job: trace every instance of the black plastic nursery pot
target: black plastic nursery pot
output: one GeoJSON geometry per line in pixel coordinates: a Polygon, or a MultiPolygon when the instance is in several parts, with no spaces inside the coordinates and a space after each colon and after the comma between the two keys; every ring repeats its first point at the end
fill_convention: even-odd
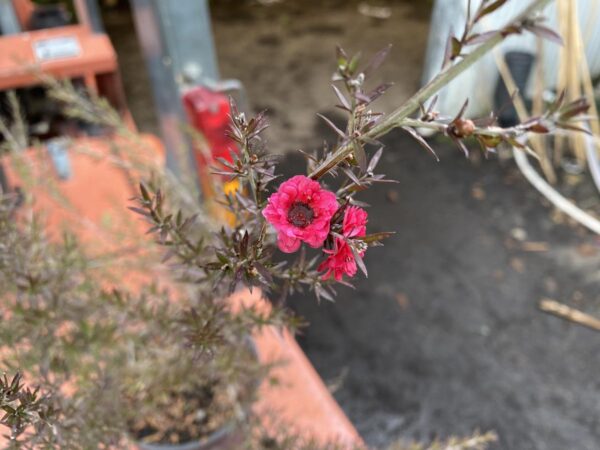
{"type": "MultiPolygon", "coordinates": [[[[148,443],[135,439],[140,436],[133,435],[132,439],[139,450],[239,450],[246,437],[246,430],[241,422],[232,419],[213,431],[200,438],[196,438],[189,441],[178,443],[148,443]]],[[[256,344],[252,338],[248,336],[245,341],[245,345],[254,359],[258,361],[259,356],[256,344]]],[[[258,390],[263,378],[259,377],[248,383],[247,387],[250,391],[254,391],[258,390]]],[[[251,414],[251,402],[248,400],[241,404],[243,413],[246,418],[251,414]]]]}
{"type": "Polygon", "coordinates": [[[211,434],[207,437],[201,440],[177,444],[154,444],[139,442],[135,443],[140,450],[230,450],[239,449],[244,439],[244,431],[234,424],[230,423],[222,427],[211,434]]]}
{"type": "MultiPolygon", "coordinates": [[[[144,442],[144,435],[130,431],[130,439],[139,450],[233,450],[240,449],[246,437],[247,430],[243,423],[235,419],[231,419],[210,431],[207,430],[202,436],[187,436],[187,439],[179,435],[181,442],[173,443],[163,441],[153,442],[144,442]]],[[[251,414],[250,409],[250,402],[242,406],[245,416],[251,414]]]]}

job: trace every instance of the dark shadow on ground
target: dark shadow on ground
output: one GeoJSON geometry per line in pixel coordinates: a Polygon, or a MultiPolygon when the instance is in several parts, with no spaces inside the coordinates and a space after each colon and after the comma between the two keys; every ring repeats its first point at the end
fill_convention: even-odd
{"type": "MultiPolygon", "coordinates": [[[[371,203],[369,232],[395,230],[398,234],[387,241],[385,247],[370,249],[365,257],[370,277],[356,279],[356,290],[342,289],[336,303],[318,303],[311,296],[296,296],[291,303],[311,324],[298,339],[324,380],[339,386],[334,395],[369,444],[380,445],[401,437],[424,440],[456,434],[466,435],[475,430],[495,430],[500,436],[499,450],[592,450],[600,448],[600,334],[543,314],[537,308],[537,302],[544,296],[575,302],[575,306],[597,312],[599,285],[585,277],[586,270],[595,272],[596,262],[591,269],[579,260],[580,271],[571,270],[566,255],[579,245],[595,245],[591,235],[567,226],[557,226],[549,219],[550,211],[541,205],[539,196],[519,177],[512,165],[502,168],[495,157],[476,168],[451,146],[441,146],[439,163],[401,133],[391,135],[380,167],[400,184],[375,188],[360,199],[371,203]],[[523,251],[523,243],[510,237],[517,228],[527,233],[526,241],[545,242],[549,248],[546,252],[523,251]]],[[[298,159],[290,158],[285,165],[299,171],[298,159]]]]}

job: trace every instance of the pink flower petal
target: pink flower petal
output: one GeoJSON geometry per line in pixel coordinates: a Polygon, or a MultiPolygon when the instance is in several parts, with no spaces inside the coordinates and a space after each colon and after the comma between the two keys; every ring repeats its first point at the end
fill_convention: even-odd
{"type": "Polygon", "coordinates": [[[322,188],[318,182],[302,175],[297,175],[287,180],[281,184],[277,192],[271,195],[265,208],[262,213],[265,218],[275,229],[278,233],[279,247],[282,251],[289,253],[297,250],[302,240],[314,248],[322,246],[329,233],[331,219],[339,207],[335,194],[322,188]],[[312,210],[312,216],[308,225],[298,226],[288,220],[288,214],[290,210],[297,203],[302,203],[312,210]]]}
{"type": "Polygon", "coordinates": [[[298,250],[301,244],[301,240],[294,237],[289,237],[282,233],[278,234],[278,246],[281,251],[285,253],[292,253],[298,250]]]}

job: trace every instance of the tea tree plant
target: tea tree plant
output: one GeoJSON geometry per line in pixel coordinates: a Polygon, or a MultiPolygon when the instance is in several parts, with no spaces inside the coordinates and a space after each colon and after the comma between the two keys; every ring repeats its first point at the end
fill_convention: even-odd
{"type": "Polygon", "coordinates": [[[265,324],[275,324],[284,319],[280,310],[265,313],[249,307],[234,313],[222,298],[209,296],[206,291],[189,291],[175,299],[165,291],[151,284],[136,293],[102,287],[104,282],[73,238],[68,236],[59,242],[50,242],[39,223],[19,216],[22,212],[8,196],[4,196],[0,216],[0,288],[3,294],[0,315],[0,337],[3,369],[10,373],[18,369],[24,372],[11,380],[4,378],[0,387],[1,408],[4,413],[0,423],[10,429],[9,440],[15,448],[96,448],[101,445],[119,445],[129,436],[150,441],[177,442],[181,439],[199,439],[229,422],[243,421],[253,397],[256,384],[264,375],[266,368],[259,365],[248,339],[248,332],[265,324]],[[23,388],[23,378],[36,388],[23,388]]]}

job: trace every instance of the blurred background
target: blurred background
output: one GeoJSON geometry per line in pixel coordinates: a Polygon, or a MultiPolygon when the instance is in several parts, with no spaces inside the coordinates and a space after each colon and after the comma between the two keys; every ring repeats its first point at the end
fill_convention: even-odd
{"type": "MultiPolygon", "coordinates": [[[[369,203],[372,232],[395,230],[397,235],[365,256],[370,278],[356,280],[355,289],[343,288],[335,303],[317,302],[309,296],[295,296],[290,303],[310,324],[297,339],[347,415],[369,445],[386,445],[398,438],[430,439],[480,430],[495,430],[501,439],[494,449],[600,449],[600,334],[596,330],[540,312],[539,301],[551,299],[595,317],[600,317],[600,243],[598,236],[556,208],[526,180],[507,149],[487,158],[475,147],[468,159],[445,138],[433,137],[430,142],[442,160],[438,163],[404,132],[394,131],[384,139],[386,146],[382,167],[399,184],[377,186],[360,199],[369,203]]],[[[302,172],[305,159],[294,150],[311,150],[337,138],[314,113],[322,113],[337,123],[344,119],[333,107],[337,100],[330,87],[337,45],[367,58],[390,43],[393,49],[376,78],[395,84],[376,106],[382,111],[392,111],[438,72],[450,30],[459,33],[466,16],[467,1],[391,0],[346,1],[342,0],[194,0],[144,0],[65,3],[61,10],[50,0],[37,13],[33,2],[15,1],[9,18],[10,1],[1,0],[2,38],[32,29],[59,27],[87,19],[95,33],[106,33],[118,57],[118,64],[94,79],[94,68],[72,76],[105,94],[143,132],[160,136],[168,152],[185,140],[176,123],[189,122],[205,135],[210,146],[217,144],[227,121],[227,95],[232,95],[248,112],[266,111],[271,125],[267,133],[270,150],[282,156],[287,174],[302,172]]],[[[568,99],[585,95],[595,103],[600,62],[600,1],[558,0],[548,12],[549,26],[561,32],[565,45],[561,48],[531,36],[514,38],[440,94],[439,107],[443,114],[454,115],[468,97],[471,117],[479,117],[504,106],[509,98],[498,69],[507,61],[531,114],[566,89],[568,99]]],[[[531,143],[541,162],[534,162],[536,173],[563,197],[594,217],[600,216],[600,196],[592,171],[597,159],[594,139],[566,138],[531,143]]],[[[33,130],[46,140],[69,133],[72,127],[48,108],[43,93],[7,72],[7,59],[0,53],[0,91],[17,88],[33,130]]],[[[88,49],[65,40],[37,49],[37,61],[56,60],[88,49]]],[[[483,26],[493,28],[505,23],[525,2],[509,1],[505,9],[483,26]]]]}

